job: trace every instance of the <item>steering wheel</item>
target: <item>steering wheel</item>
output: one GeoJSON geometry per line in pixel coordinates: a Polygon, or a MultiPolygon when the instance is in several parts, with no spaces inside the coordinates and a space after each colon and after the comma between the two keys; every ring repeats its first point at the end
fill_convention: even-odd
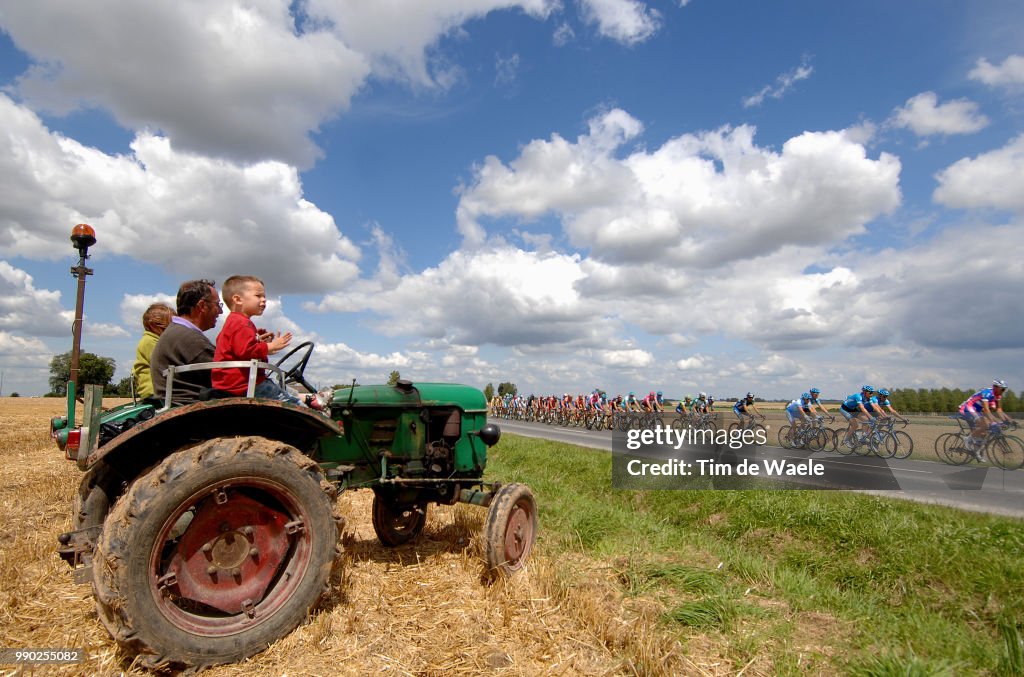
{"type": "Polygon", "coordinates": [[[306,341],[293,348],[277,360],[274,364],[284,372],[284,380],[287,382],[292,382],[300,384],[310,393],[316,393],[315,387],[306,380],[304,376],[304,371],[314,349],[314,343],[311,341],[306,341]],[[297,359],[293,365],[285,366],[286,362],[301,351],[304,351],[297,359]]]}

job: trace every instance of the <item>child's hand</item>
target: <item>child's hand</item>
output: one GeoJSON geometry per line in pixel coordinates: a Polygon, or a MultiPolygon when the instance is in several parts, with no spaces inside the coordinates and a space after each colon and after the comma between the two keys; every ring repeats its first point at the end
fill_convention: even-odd
{"type": "Polygon", "coordinates": [[[287,347],[290,343],[292,339],[292,335],[289,331],[284,334],[277,333],[275,334],[266,334],[270,337],[268,343],[268,354],[273,354],[287,347]]]}

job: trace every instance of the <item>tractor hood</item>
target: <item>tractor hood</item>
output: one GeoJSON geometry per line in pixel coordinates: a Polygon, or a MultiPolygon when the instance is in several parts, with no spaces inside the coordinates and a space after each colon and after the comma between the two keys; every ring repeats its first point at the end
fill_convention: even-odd
{"type": "Polygon", "coordinates": [[[486,402],[482,392],[470,386],[444,383],[414,383],[400,379],[395,386],[379,385],[355,386],[334,391],[332,409],[375,407],[417,408],[422,406],[435,407],[457,407],[466,412],[479,412],[486,411],[486,402]]]}

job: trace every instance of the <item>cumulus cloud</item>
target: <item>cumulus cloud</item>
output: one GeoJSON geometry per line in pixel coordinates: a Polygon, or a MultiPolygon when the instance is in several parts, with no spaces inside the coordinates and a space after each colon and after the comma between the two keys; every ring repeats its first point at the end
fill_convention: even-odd
{"type": "Polygon", "coordinates": [[[982,82],[987,85],[995,87],[1007,87],[1024,85],[1024,55],[1013,54],[1006,57],[1000,65],[994,65],[984,58],[978,59],[975,66],[967,75],[970,79],[982,82]]]}
{"type": "Polygon", "coordinates": [[[430,87],[443,86],[436,75],[446,68],[430,61],[431,50],[442,37],[453,33],[469,21],[480,18],[493,11],[517,9],[536,19],[544,20],[561,5],[554,0],[437,0],[430,2],[399,3],[365,2],[358,0],[308,0],[304,8],[318,24],[326,24],[342,42],[367,58],[372,65],[375,74],[385,77],[401,78],[418,86],[430,87]]]}
{"type": "Polygon", "coordinates": [[[646,350],[634,348],[626,348],[622,349],[596,350],[597,358],[602,365],[616,367],[632,367],[641,368],[646,367],[654,362],[654,356],[646,350]]]}
{"type": "Polygon", "coordinates": [[[611,338],[613,327],[601,321],[602,313],[598,302],[585,300],[574,288],[574,283],[583,276],[578,256],[553,253],[541,254],[504,245],[480,250],[461,250],[453,253],[438,265],[389,283],[369,279],[326,297],[318,304],[308,309],[324,312],[352,312],[369,310],[382,317],[374,328],[387,335],[416,335],[460,345],[549,346],[553,344],[596,346],[611,338]]]}
{"type": "Polygon", "coordinates": [[[909,129],[919,136],[970,134],[981,130],[989,124],[989,119],[979,111],[978,104],[967,99],[962,98],[939,104],[937,95],[933,92],[927,91],[908,99],[904,106],[896,109],[890,119],[892,126],[909,129]]]}
{"type": "Polygon", "coordinates": [[[25,337],[5,331],[0,330],[0,361],[6,368],[31,366],[38,367],[47,365],[51,357],[51,353],[40,339],[33,337],[25,337]]]}
{"type": "Polygon", "coordinates": [[[32,57],[34,65],[18,79],[17,91],[36,107],[59,114],[81,107],[99,107],[110,111],[122,126],[132,130],[157,129],[169,135],[181,150],[209,152],[249,162],[273,157],[308,167],[320,153],[307,135],[346,106],[371,71],[366,56],[352,49],[335,33],[311,25],[299,30],[285,0],[251,3],[234,0],[189,0],[140,3],[114,0],[88,5],[42,0],[30,3],[4,2],[3,25],[18,46],[32,57]]]}
{"type": "Polygon", "coordinates": [[[966,208],[992,208],[1012,210],[1019,214],[1024,213],[1024,191],[1020,190],[1024,183],[1024,135],[1019,135],[999,149],[978,155],[974,158],[964,158],[938,173],[936,177],[939,184],[934,193],[934,199],[941,204],[951,207],[966,208]]]}
{"type": "Polygon", "coordinates": [[[125,294],[120,304],[120,317],[123,324],[134,330],[142,331],[142,316],[149,306],[156,303],[161,303],[176,311],[176,294],[162,293],[154,294],[125,294]]]}
{"type": "MultiPolygon", "coordinates": [[[[354,0],[310,0],[301,4],[282,0],[162,0],[142,3],[120,0],[70,6],[59,0],[3,1],[2,27],[34,63],[18,80],[15,91],[35,108],[61,115],[81,107],[107,109],[123,127],[140,132],[155,131],[171,138],[177,148],[251,162],[276,158],[306,169],[322,154],[311,137],[323,123],[342,113],[370,76],[395,79],[421,87],[444,88],[457,81],[458,66],[450,64],[436,49],[441,38],[456,33],[463,24],[494,11],[517,9],[540,21],[561,7],[557,0],[440,0],[427,3],[389,3],[354,0]]],[[[600,0],[599,5],[609,5],[600,26],[616,38],[630,43],[640,38],[651,14],[641,7],[615,13],[616,5],[634,6],[631,0],[600,0]]]]}
{"type": "Polygon", "coordinates": [[[764,86],[755,94],[743,99],[742,104],[744,108],[748,108],[760,106],[766,98],[780,99],[792,89],[797,82],[807,79],[813,74],[813,67],[809,62],[809,57],[804,57],[799,65],[788,71],[779,75],[773,83],[764,86]]]}
{"type": "Polygon", "coordinates": [[[676,368],[682,371],[700,370],[706,368],[710,363],[710,358],[701,354],[697,354],[690,357],[678,360],[675,364],[676,368]]]}
{"type": "Polygon", "coordinates": [[[16,333],[0,330],[0,366],[3,370],[4,382],[2,395],[7,396],[17,391],[22,395],[41,393],[49,375],[48,366],[54,354],[40,338],[22,336],[16,333]]]}
{"type": "Polygon", "coordinates": [[[461,192],[456,221],[468,244],[478,245],[487,239],[483,218],[513,218],[529,222],[549,213],[559,217],[572,245],[588,250],[596,259],[613,263],[660,261],[673,266],[713,267],[734,260],[770,252],[792,243],[833,244],[862,231],[868,221],[895,208],[900,201],[898,158],[883,152],[876,161],[845,132],[806,132],[785,142],[781,152],[755,146],[753,127],[726,128],[671,138],[655,151],[638,150],[620,159],[621,148],[640,134],[644,126],[623,110],[615,109],[591,119],[588,133],[571,142],[554,133],[549,140],[531,140],[508,165],[492,155],[474,170],[473,182],[461,192]]]}
{"type": "MultiPolygon", "coordinates": [[[[73,309],[66,309],[61,305],[61,292],[35,288],[34,278],[24,271],[13,266],[6,261],[0,259],[0,330],[8,330],[35,336],[55,336],[70,337],[75,316],[73,309]]],[[[85,319],[90,335],[98,337],[127,336],[127,332],[121,327],[104,323],[90,323],[86,312],[85,319]]]]}
{"type": "Polygon", "coordinates": [[[140,133],[131,144],[132,154],[112,156],[47,130],[36,115],[0,93],[0,124],[7,133],[0,137],[0,169],[5,179],[0,189],[0,253],[45,258],[65,255],[69,223],[88,222],[96,228],[101,245],[96,255],[123,254],[189,277],[221,278],[243,271],[257,272],[265,279],[272,294],[323,290],[325,286],[340,285],[357,274],[358,248],[338,231],[332,217],[305,199],[296,168],[271,161],[245,165],[177,151],[166,137],[140,133]]]}
{"type": "Polygon", "coordinates": [[[634,44],[642,42],[649,38],[661,27],[661,13],[638,0],[580,0],[584,20],[589,23],[596,24],[598,32],[603,36],[627,44],[634,44]]]}

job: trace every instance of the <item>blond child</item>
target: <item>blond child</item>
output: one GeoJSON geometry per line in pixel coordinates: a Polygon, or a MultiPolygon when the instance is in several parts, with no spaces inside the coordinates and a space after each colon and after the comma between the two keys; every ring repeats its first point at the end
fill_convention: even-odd
{"type": "Polygon", "coordinates": [[[154,303],[147,308],[142,317],[144,333],[137,346],[136,357],[132,371],[136,386],[136,395],[140,398],[144,399],[155,395],[150,364],[152,353],[159,337],[171,322],[174,312],[170,307],[161,303],[154,303]]]}

